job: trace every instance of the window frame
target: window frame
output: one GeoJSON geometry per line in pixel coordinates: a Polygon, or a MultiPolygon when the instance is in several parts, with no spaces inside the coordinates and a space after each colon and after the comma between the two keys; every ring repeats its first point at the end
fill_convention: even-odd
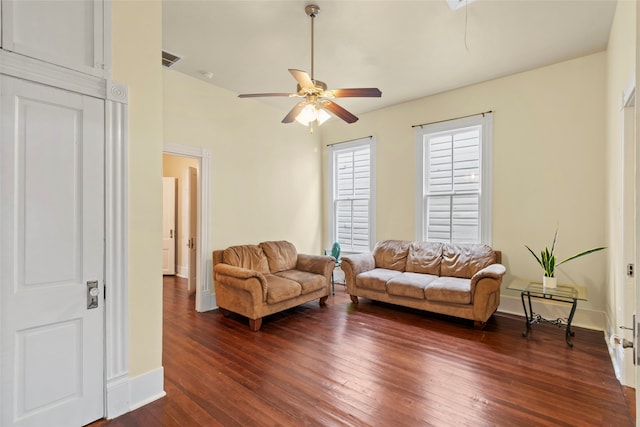
{"type": "Polygon", "coordinates": [[[375,221],[376,193],[375,183],[376,181],[376,142],[375,137],[371,136],[350,141],[329,145],[328,154],[328,208],[327,212],[328,224],[328,231],[327,242],[330,244],[337,241],[336,198],[337,182],[336,167],[336,157],[340,154],[346,152],[353,152],[365,147],[369,148],[369,204],[368,213],[369,217],[368,228],[368,233],[369,247],[366,249],[358,250],[348,247],[341,247],[342,253],[365,253],[371,250],[376,241],[375,238],[376,219],[375,221]]]}
{"type": "Polygon", "coordinates": [[[425,219],[427,214],[426,209],[426,193],[425,189],[427,180],[425,174],[427,170],[425,163],[426,136],[439,133],[452,132],[460,129],[477,126],[481,126],[480,139],[480,167],[481,185],[479,199],[479,241],[475,243],[492,245],[492,174],[493,116],[491,112],[476,115],[419,126],[415,127],[416,160],[415,235],[416,241],[426,241],[425,219]]]}

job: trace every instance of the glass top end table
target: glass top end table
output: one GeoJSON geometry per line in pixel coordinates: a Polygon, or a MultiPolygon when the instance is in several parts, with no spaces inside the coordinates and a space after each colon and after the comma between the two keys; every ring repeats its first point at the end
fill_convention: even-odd
{"type": "Polygon", "coordinates": [[[559,327],[566,326],[565,331],[565,339],[569,347],[574,347],[570,337],[575,335],[571,329],[571,325],[576,309],[578,300],[586,301],[588,297],[587,287],[570,284],[558,284],[556,288],[545,287],[542,283],[516,279],[508,284],[507,289],[520,291],[524,311],[526,320],[526,330],[521,334],[525,337],[531,332],[531,325],[538,323],[547,322],[555,325],[559,327]],[[533,312],[531,298],[551,300],[571,304],[570,315],[566,318],[560,318],[553,320],[545,319],[539,314],[533,312]]]}

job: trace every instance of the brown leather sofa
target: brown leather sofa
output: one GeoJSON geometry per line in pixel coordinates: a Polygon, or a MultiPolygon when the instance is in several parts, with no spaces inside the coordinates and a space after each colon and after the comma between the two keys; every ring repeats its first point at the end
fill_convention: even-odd
{"type": "Polygon", "coordinates": [[[501,282],[506,269],[501,263],[501,253],[486,245],[465,245],[389,240],[377,243],[372,253],[342,256],[342,269],[345,274],[347,291],[353,302],[357,304],[360,297],[472,320],[475,326],[482,328],[499,306],[501,282]]]}
{"type": "Polygon", "coordinates": [[[222,313],[226,315],[232,312],[248,317],[251,330],[258,331],[261,327],[263,317],[313,300],[318,298],[321,306],[325,304],[331,289],[331,277],[335,264],[335,259],[330,256],[322,256],[299,254],[292,243],[285,241],[270,241],[254,245],[233,246],[226,249],[213,251],[212,256],[217,305],[222,313]]]}

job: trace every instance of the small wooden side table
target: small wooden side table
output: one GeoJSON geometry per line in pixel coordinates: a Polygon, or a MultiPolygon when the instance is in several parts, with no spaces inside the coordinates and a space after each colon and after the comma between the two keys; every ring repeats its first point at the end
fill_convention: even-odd
{"type": "Polygon", "coordinates": [[[567,284],[558,284],[556,288],[552,288],[544,287],[542,283],[514,280],[506,287],[508,289],[521,291],[521,298],[526,320],[526,329],[522,334],[525,338],[531,330],[531,325],[543,322],[554,324],[559,327],[565,326],[565,339],[568,346],[574,347],[570,337],[575,335],[571,329],[571,325],[577,306],[579,300],[585,301],[588,299],[587,292],[587,288],[583,286],[567,284]],[[533,312],[531,298],[551,300],[571,304],[570,315],[566,318],[560,318],[553,320],[545,319],[539,314],[533,312]]]}

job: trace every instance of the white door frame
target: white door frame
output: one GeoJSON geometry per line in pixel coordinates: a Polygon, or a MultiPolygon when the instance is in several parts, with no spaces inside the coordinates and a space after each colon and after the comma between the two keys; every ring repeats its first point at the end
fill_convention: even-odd
{"type": "Polygon", "coordinates": [[[210,210],[210,178],[211,174],[210,167],[211,162],[209,149],[172,143],[164,143],[163,148],[164,154],[193,158],[199,161],[198,188],[198,237],[196,247],[196,311],[201,312],[216,309],[215,294],[211,293],[213,280],[211,273],[211,253],[209,236],[210,210]]]}

